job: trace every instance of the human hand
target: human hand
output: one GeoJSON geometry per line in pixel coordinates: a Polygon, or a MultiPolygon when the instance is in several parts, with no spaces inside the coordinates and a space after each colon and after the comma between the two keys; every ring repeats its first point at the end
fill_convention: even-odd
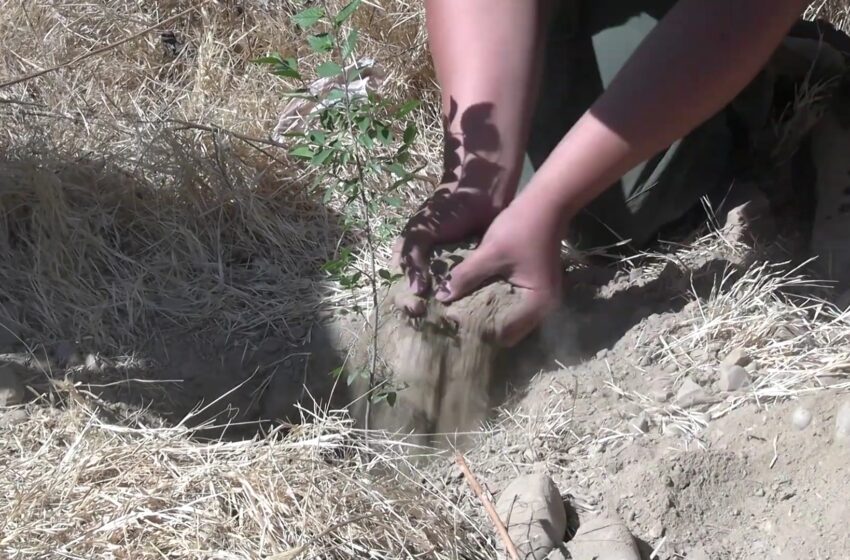
{"type": "Polygon", "coordinates": [[[549,311],[553,310],[559,302],[562,280],[560,249],[562,227],[558,216],[544,208],[538,209],[535,202],[528,197],[522,197],[495,218],[478,247],[469,257],[452,269],[445,281],[437,290],[435,298],[444,303],[450,303],[466,296],[490,280],[500,278],[515,286],[521,293],[520,303],[503,313],[496,327],[496,337],[504,346],[513,346],[535,329],[549,311]]]}

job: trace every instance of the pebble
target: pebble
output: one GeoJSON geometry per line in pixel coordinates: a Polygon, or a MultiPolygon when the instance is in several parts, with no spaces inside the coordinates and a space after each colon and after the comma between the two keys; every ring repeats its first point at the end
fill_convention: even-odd
{"type": "Polygon", "coordinates": [[[704,389],[690,378],[686,378],[676,395],[675,400],[676,404],[684,408],[688,408],[708,401],[708,396],[704,389]]]}
{"type": "Polygon", "coordinates": [[[530,560],[544,559],[550,552],[561,544],[567,526],[566,513],[561,495],[552,479],[546,473],[537,473],[518,477],[502,491],[496,503],[496,511],[505,524],[509,534],[522,558],[530,560]]]}
{"type": "Polygon", "coordinates": [[[0,364],[0,408],[10,406],[14,406],[23,402],[25,395],[21,372],[21,366],[13,363],[0,364]]]}
{"type": "Polygon", "coordinates": [[[836,418],[836,439],[841,440],[850,440],[850,399],[847,399],[839,408],[836,418]]]}
{"type": "Polygon", "coordinates": [[[740,365],[736,365],[722,364],[720,368],[720,373],[719,386],[722,391],[727,392],[736,391],[750,384],[749,373],[740,365]]]}
{"type": "Polygon", "coordinates": [[[655,380],[650,386],[648,396],[658,403],[666,403],[672,398],[674,394],[669,384],[661,380],[655,380]]]}
{"type": "Polygon", "coordinates": [[[748,353],[744,349],[739,347],[733,350],[725,357],[721,363],[721,366],[740,366],[742,367],[748,365],[752,360],[748,353]]]}
{"type": "Polygon", "coordinates": [[[808,409],[802,406],[798,406],[792,414],[791,421],[793,427],[797,430],[804,430],[809,426],[813,418],[812,412],[808,409]]]}
{"type": "Polygon", "coordinates": [[[758,497],[764,497],[766,494],[765,490],[762,488],[760,487],[755,490],[755,495],[758,497]]]}

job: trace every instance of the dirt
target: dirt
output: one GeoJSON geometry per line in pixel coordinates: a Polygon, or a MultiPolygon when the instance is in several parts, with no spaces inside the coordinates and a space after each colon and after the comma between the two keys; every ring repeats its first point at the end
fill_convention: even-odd
{"type": "MultiPolygon", "coordinates": [[[[504,349],[494,340],[499,323],[520,298],[506,282],[494,282],[449,307],[433,300],[412,295],[403,280],[398,280],[386,291],[380,311],[377,345],[373,348],[371,336],[362,336],[346,366],[346,376],[355,378],[353,385],[354,414],[362,426],[391,432],[423,434],[419,443],[437,445],[447,440],[458,446],[464,433],[476,430],[487,417],[491,408],[490,387],[506,362],[504,349]],[[376,371],[371,387],[375,387],[370,398],[368,373],[377,348],[376,371]],[[416,317],[411,317],[408,311],[416,309],[416,317]],[[389,394],[390,398],[373,398],[389,394]]],[[[470,251],[462,248],[443,248],[436,251],[431,272],[437,282],[470,251]]]]}

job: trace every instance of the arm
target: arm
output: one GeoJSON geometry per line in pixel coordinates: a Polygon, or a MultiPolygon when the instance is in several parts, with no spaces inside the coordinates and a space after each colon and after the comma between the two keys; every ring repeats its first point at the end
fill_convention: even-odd
{"type": "Polygon", "coordinates": [[[497,214],[509,204],[514,196],[520,174],[531,111],[538,55],[542,44],[543,0],[427,0],[425,4],[430,47],[438,81],[441,87],[445,137],[444,174],[438,190],[410,220],[396,249],[396,258],[406,273],[413,292],[423,295],[429,288],[428,267],[431,248],[435,244],[459,241],[476,234],[483,234],[497,214]]]}
{"type": "Polygon", "coordinates": [[[452,271],[451,278],[436,294],[444,303],[459,299],[492,277],[501,276],[525,292],[524,304],[509,313],[502,328],[502,338],[508,345],[517,341],[535,327],[560,296],[560,244],[571,218],[592,200],[633,167],[678,140],[729,103],[763,67],[807,3],[800,0],[681,0],[651,33],[601,97],[563,139],[531,181],[528,187],[492,224],[477,251],[452,271]]]}
{"type": "Polygon", "coordinates": [[[765,64],[807,3],[799,0],[683,0],[677,4],[639,48],[608,89],[562,141],[539,172],[537,179],[529,189],[528,199],[537,199],[537,206],[552,208],[562,222],[568,221],[584,206],[633,167],[685,135],[725,106],[749,83],[765,64]]]}

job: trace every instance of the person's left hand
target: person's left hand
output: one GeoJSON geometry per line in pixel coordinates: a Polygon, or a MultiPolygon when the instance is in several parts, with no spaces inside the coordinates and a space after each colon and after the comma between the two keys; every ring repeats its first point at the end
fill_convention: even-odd
{"type": "Polygon", "coordinates": [[[500,278],[514,285],[521,292],[521,302],[500,314],[495,334],[497,339],[506,346],[513,346],[535,329],[547,314],[557,306],[560,298],[562,279],[562,269],[560,257],[561,227],[559,217],[544,209],[538,209],[528,197],[520,197],[493,221],[476,250],[452,270],[436,293],[436,298],[443,303],[453,302],[473,292],[489,280],[500,278]]]}

